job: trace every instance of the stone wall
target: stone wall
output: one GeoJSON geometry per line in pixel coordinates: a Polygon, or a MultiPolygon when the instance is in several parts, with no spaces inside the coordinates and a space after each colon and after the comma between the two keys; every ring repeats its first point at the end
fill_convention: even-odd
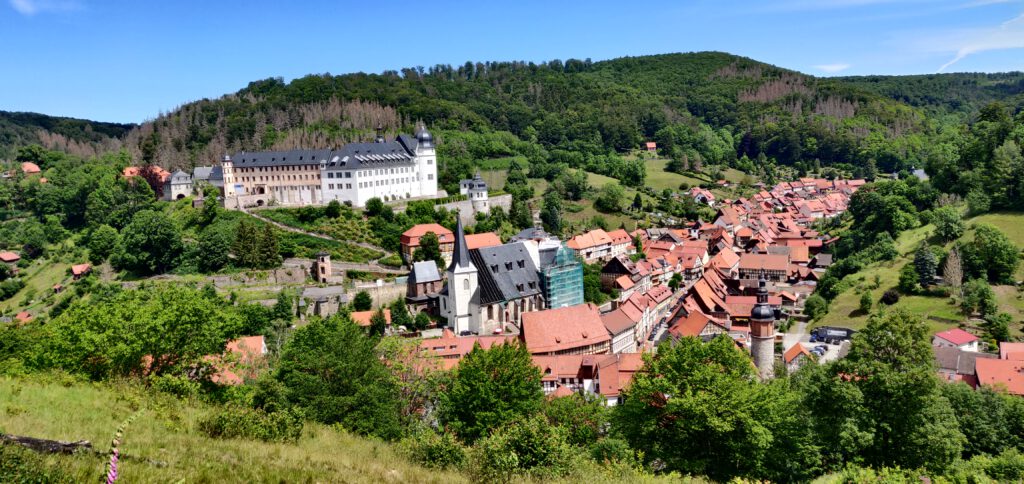
{"type": "Polygon", "coordinates": [[[353,289],[348,292],[349,300],[352,300],[358,292],[365,291],[369,293],[373,299],[374,307],[387,305],[398,299],[406,297],[407,287],[405,278],[399,278],[402,282],[386,283],[381,285],[373,284],[358,285],[353,289]]]}

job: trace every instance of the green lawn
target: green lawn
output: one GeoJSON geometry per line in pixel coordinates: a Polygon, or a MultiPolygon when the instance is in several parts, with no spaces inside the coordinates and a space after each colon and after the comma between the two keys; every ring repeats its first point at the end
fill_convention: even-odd
{"type": "Polygon", "coordinates": [[[37,309],[46,304],[42,299],[50,294],[54,285],[59,283],[66,284],[71,279],[67,272],[72,264],[62,263],[52,263],[47,260],[35,261],[30,267],[22,269],[22,276],[26,284],[24,288],[12,297],[0,303],[0,312],[30,310],[37,309]],[[30,290],[35,292],[34,302],[28,306],[23,305],[26,296],[30,290]]]}
{"type": "MultiPolygon", "coordinates": [[[[895,261],[875,263],[858,273],[846,277],[841,284],[844,289],[830,305],[828,313],[813,326],[832,325],[859,329],[866,324],[867,316],[859,311],[859,300],[864,291],[871,290],[872,297],[876,304],[885,290],[896,287],[900,270],[904,264],[911,263],[914,253],[923,241],[931,235],[934,226],[928,225],[904,232],[895,242],[900,256],[895,261]],[[870,290],[876,275],[880,278],[880,287],[870,290]]],[[[964,317],[953,303],[952,299],[916,295],[902,296],[897,306],[923,317],[933,333],[956,326],[935,319],[962,321],[964,317]]],[[[968,227],[976,223],[987,223],[997,227],[1019,246],[1024,247],[1024,213],[991,213],[967,220],[968,227]]],[[[1017,321],[1024,321],[1024,295],[1013,286],[994,286],[1001,311],[1007,312],[1017,321]]],[[[1018,278],[1024,278],[1024,264],[1018,268],[1018,278]]],[[[1019,325],[1011,325],[1014,334],[1020,334],[1019,325]]],[[[973,232],[969,230],[963,237],[969,240],[973,232]]],[[[949,242],[947,249],[954,244],[949,242]]]]}
{"type": "MultiPolygon", "coordinates": [[[[837,326],[861,329],[866,325],[868,315],[859,310],[859,302],[862,294],[866,291],[870,291],[876,308],[882,295],[886,290],[897,287],[900,269],[912,260],[913,254],[922,241],[930,235],[934,227],[927,225],[902,233],[895,243],[900,256],[893,261],[878,262],[870,265],[858,273],[847,276],[841,283],[842,291],[830,304],[828,313],[811,326],[837,326]],[[876,275],[880,281],[878,287],[874,288],[876,275]]],[[[902,296],[894,307],[902,308],[923,318],[933,333],[957,326],[942,320],[962,321],[963,317],[949,299],[913,295],[915,296],[902,296]]]]}
{"type": "MultiPolygon", "coordinates": [[[[319,424],[307,424],[301,439],[296,444],[280,444],[238,439],[210,439],[198,432],[198,421],[215,409],[205,405],[154,394],[141,386],[74,383],[70,381],[43,382],[0,378],[0,428],[4,433],[68,441],[89,440],[101,454],[106,451],[118,425],[138,408],[146,409],[124,432],[120,468],[121,482],[384,482],[467,482],[463,475],[426,469],[409,463],[388,444],[361,438],[319,424]]],[[[104,472],[106,455],[48,456],[46,460],[70,473],[77,482],[97,482],[104,472]]]]}

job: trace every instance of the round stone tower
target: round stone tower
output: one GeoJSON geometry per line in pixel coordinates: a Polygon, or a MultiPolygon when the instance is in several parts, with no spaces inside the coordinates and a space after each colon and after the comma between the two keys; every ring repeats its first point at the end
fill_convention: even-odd
{"type": "Polygon", "coordinates": [[[768,292],[766,286],[765,275],[762,271],[760,278],[756,304],[752,310],[750,322],[751,350],[754,363],[762,379],[772,378],[774,374],[775,320],[774,311],[768,303],[768,292]]]}

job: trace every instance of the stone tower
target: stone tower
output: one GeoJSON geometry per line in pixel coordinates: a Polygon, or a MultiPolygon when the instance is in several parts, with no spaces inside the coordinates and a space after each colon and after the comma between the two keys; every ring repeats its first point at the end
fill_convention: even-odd
{"type": "Polygon", "coordinates": [[[768,303],[768,294],[765,275],[762,271],[759,281],[759,286],[756,298],[756,304],[752,310],[750,319],[751,351],[754,363],[762,379],[772,378],[774,374],[775,320],[774,311],[768,303]]]}
{"type": "Polygon", "coordinates": [[[470,259],[461,218],[457,216],[457,223],[454,247],[451,263],[447,270],[447,289],[442,299],[442,314],[447,317],[449,325],[457,335],[465,331],[478,330],[471,307],[471,302],[478,286],[478,271],[470,259]]]}
{"type": "Polygon", "coordinates": [[[325,252],[319,252],[317,255],[317,259],[314,267],[315,277],[318,283],[327,283],[332,274],[332,267],[329,253],[325,252]]]}

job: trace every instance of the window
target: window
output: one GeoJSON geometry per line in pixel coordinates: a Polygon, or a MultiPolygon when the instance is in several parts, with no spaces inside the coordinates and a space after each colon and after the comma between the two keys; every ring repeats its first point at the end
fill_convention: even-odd
{"type": "Polygon", "coordinates": [[[433,163],[433,159],[428,159],[427,162],[428,165],[432,165],[433,163]]]}
{"type": "Polygon", "coordinates": [[[352,188],[352,184],[348,183],[347,185],[346,183],[346,189],[350,189],[352,188]]]}
{"type": "Polygon", "coordinates": [[[428,174],[427,177],[428,180],[432,180],[434,179],[434,175],[432,174],[428,174]]]}
{"type": "Polygon", "coordinates": [[[465,290],[469,290],[470,288],[469,278],[463,280],[463,289],[465,290]]]}

